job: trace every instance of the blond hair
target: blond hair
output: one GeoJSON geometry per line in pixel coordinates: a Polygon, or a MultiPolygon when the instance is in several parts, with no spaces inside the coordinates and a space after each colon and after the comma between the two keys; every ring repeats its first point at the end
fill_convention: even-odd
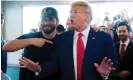
{"type": "Polygon", "coordinates": [[[83,1],[75,1],[77,2],[73,2],[71,5],[71,7],[76,6],[80,6],[85,8],[88,14],[92,16],[92,10],[89,4],[83,1]]]}

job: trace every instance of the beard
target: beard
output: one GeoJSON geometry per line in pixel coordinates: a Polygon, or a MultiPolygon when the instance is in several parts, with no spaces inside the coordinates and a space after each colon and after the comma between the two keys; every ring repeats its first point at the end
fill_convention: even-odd
{"type": "Polygon", "coordinates": [[[55,32],[53,31],[57,28],[56,27],[55,25],[42,25],[41,27],[41,31],[42,31],[46,34],[51,34],[53,32],[55,32]]]}
{"type": "Polygon", "coordinates": [[[120,38],[119,39],[122,41],[126,41],[128,37],[123,35],[122,35],[118,37],[120,38]]]}

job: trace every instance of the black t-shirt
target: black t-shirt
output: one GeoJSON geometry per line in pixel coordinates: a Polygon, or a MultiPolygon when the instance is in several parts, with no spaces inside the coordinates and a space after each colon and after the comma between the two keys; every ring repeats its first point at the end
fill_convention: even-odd
{"type": "MultiPolygon", "coordinates": [[[[41,47],[32,46],[32,45],[25,48],[23,54],[23,56],[27,58],[32,60],[33,61],[41,63],[48,62],[52,60],[52,55],[54,48],[54,44],[46,43],[40,48],[41,47]]],[[[21,39],[36,38],[43,38],[51,41],[54,42],[54,39],[48,39],[43,36],[41,32],[37,32],[35,33],[31,33],[23,35],[17,38],[17,39],[21,39]]]]}

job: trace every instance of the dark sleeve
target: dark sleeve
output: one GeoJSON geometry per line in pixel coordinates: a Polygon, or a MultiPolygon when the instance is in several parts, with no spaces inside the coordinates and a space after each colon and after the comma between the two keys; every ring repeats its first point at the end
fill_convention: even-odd
{"type": "Polygon", "coordinates": [[[26,39],[32,37],[32,33],[28,33],[30,34],[25,34],[20,36],[17,38],[15,39],[26,39]]]}
{"type": "MultiPolygon", "coordinates": [[[[40,73],[39,72],[39,77],[43,77],[54,74],[58,72],[59,72],[59,60],[58,49],[59,51],[58,47],[57,42],[54,42],[54,51],[52,55],[52,61],[50,62],[41,64],[41,69],[42,69],[40,73]]],[[[57,41],[57,40],[56,39],[56,41],[57,41]]]]}
{"type": "Polygon", "coordinates": [[[106,50],[105,48],[106,52],[105,57],[106,55],[108,59],[112,59],[111,60],[114,64],[115,67],[117,67],[118,62],[117,55],[115,47],[113,43],[113,41],[110,35],[108,34],[106,34],[106,50]]]}

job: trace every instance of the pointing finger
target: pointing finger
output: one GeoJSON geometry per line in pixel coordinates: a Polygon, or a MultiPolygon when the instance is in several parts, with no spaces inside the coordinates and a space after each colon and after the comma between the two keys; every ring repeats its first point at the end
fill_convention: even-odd
{"type": "Polygon", "coordinates": [[[46,40],[45,38],[45,42],[52,44],[53,44],[53,42],[49,40],[46,40]]]}

